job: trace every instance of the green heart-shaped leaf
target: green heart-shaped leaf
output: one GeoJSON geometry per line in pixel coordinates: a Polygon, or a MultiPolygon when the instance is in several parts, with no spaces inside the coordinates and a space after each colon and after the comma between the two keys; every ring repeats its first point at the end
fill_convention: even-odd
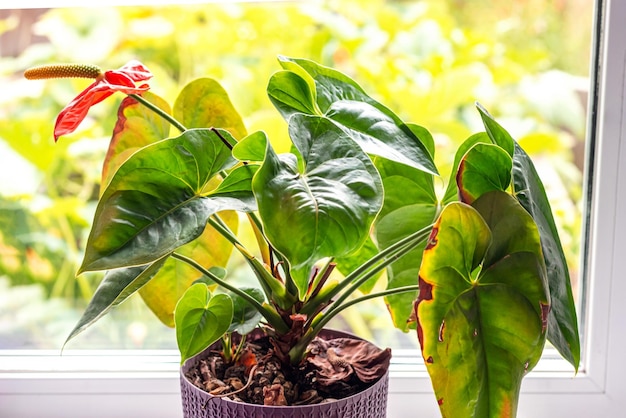
{"type": "Polygon", "coordinates": [[[133,154],[117,171],[102,196],[97,207],[93,226],[87,244],[85,256],[80,271],[90,271],[147,264],[155,260],[200,236],[205,227],[208,217],[221,210],[251,211],[250,199],[239,199],[239,192],[230,195],[226,193],[215,196],[207,195],[205,189],[215,175],[233,164],[235,160],[231,158],[229,149],[212,129],[191,129],[176,138],[167,139],[145,147],[133,154]]]}
{"type": "Polygon", "coordinates": [[[181,358],[181,363],[199,353],[218,340],[227,332],[233,317],[233,302],[227,294],[217,294],[212,296],[207,286],[201,283],[197,283],[190,287],[184,294],[178,303],[175,312],[176,336],[181,358]]]}
{"type": "Polygon", "coordinates": [[[302,156],[304,169],[299,168],[295,156],[291,154],[276,155],[268,143],[265,160],[253,180],[253,189],[257,200],[265,234],[276,250],[283,254],[290,263],[292,275],[302,298],[307,290],[309,275],[314,264],[322,258],[346,255],[359,247],[367,238],[370,226],[382,203],[382,187],[378,173],[367,155],[338,127],[326,118],[296,114],[290,118],[289,128],[292,140],[302,156]]]}
{"type": "Polygon", "coordinates": [[[221,182],[215,190],[211,192],[211,196],[215,197],[220,196],[240,197],[243,200],[247,200],[252,208],[255,204],[252,192],[252,178],[260,166],[248,164],[236,168],[230,172],[226,178],[221,182]]]}
{"type": "MultiPolygon", "coordinates": [[[[438,202],[434,187],[434,180],[432,175],[405,165],[382,159],[376,159],[376,165],[382,177],[385,193],[383,206],[375,225],[375,231],[376,241],[380,249],[385,249],[414,232],[426,227],[434,222],[438,211],[438,202]]],[[[394,262],[387,270],[388,281],[387,288],[389,289],[417,284],[418,272],[425,243],[418,246],[394,262]]],[[[391,314],[394,325],[400,329],[407,330],[409,326],[414,326],[407,321],[412,315],[412,306],[417,294],[411,291],[386,297],[387,306],[391,314]]]]}
{"type": "Polygon", "coordinates": [[[247,136],[237,143],[232,150],[233,156],[241,161],[251,161],[258,162],[262,161],[265,155],[266,145],[268,141],[267,135],[261,131],[257,131],[247,136]]]}

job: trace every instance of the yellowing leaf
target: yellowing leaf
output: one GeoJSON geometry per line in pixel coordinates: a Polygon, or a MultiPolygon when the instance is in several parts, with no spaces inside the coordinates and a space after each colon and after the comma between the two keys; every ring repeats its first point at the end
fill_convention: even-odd
{"type": "MultiPolygon", "coordinates": [[[[128,96],[122,102],[118,110],[118,118],[104,163],[102,173],[101,191],[106,186],[117,169],[133,152],[144,146],[168,137],[170,129],[169,123],[152,111],[128,96]]],[[[166,112],[170,114],[170,105],[164,100],[151,92],[145,92],[143,97],[166,112]]]]}
{"type": "Polygon", "coordinates": [[[174,114],[175,118],[188,128],[210,128],[212,127],[224,129],[230,132],[236,139],[240,139],[246,136],[246,129],[240,116],[233,106],[226,92],[217,81],[209,78],[200,78],[186,85],[180,93],[174,105],[174,114]]]}

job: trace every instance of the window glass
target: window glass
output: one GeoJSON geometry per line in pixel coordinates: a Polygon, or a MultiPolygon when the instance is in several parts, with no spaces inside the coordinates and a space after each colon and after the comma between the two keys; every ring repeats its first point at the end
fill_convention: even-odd
{"type": "MultiPolygon", "coordinates": [[[[75,278],[98,193],[100,169],[121,96],[94,107],[77,132],[54,144],[52,130],[55,114],[90,82],[85,80],[25,81],[20,74],[32,65],[54,62],[96,63],[104,68],[117,68],[133,57],[145,63],[155,75],[151,88],[172,104],[181,85],[203,75],[216,79],[226,88],[250,131],[264,129],[279,148],[286,135],[285,124],[264,93],[269,76],[278,69],[277,55],[309,58],[345,72],[359,82],[366,91],[398,113],[404,120],[425,126],[435,135],[438,164],[445,180],[452,156],[447,151],[481,128],[474,100],[486,107],[534,157],[552,203],[578,300],[582,297],[579,260],[585,203],[582,197],[592,13],[593,0],[519,0],[506,2],[451,0],[348,0],[344,1],[247,3],[192,5],[0,10],[0,299],[0,348],[60,348],[102,276],[91,274],[75,278]]],[[[137,295],[70,344],[68,348],[175,348],[174,333],[157,322],[137,295]]],[[[353,307],[333,324],[392,347],[416,347],[417,338],[393,330],[382,300],[353,307]]],[[[237,274],[240,260],[234,258],[229,268],[237,274]]]]}

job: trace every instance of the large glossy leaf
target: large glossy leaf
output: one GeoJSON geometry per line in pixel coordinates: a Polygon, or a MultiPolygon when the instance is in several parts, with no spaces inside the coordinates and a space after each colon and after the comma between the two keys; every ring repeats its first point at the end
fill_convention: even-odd
{"type": "Polygon", "coordinates": [[[350,135],[367,153],[389,159],[432,174],[438,174],[425,147],[409,128],[388,114],[369,103],[358,101],[343,100],[333,103],[327,111],[325,116],[336,122],[347,131],[350,135]]]}
{"type": "Polygon", "coordinates": [[[343,256],[355,250],[366,240],[370,226],[382,203],[382,185],[377,171],[367,155],[338,127],[326,118],[297,114],[291,117],[289,125],[290,136],[302,156],[304,168],[299,168],[295,156],[291,154],[276,155],[268,143],[265,160],[253,181],[253,189],[259,205],[259,211],[264,227],[264,232],[276,250],[283,254],[290,263],[292,276],[303,298],[307,288],[309,275],[314,264],[324,257],[343,256]]]}
{"type": "MultiPolygon", "coordinates": [[[[196,269],[177,259],[169,258],[165,264],[151,281],[141,288],[139,292],[143,300],[161,322],[170,327],[174,327],[174,311],[177,303],[187,289],[198,279],[203,275],[196,269]]],[[[177,249],[176,253],[189,257],[208,269],[212,267],[226,266],[233,249],[232,244],[208,224],[203,233],[196,239],[177,249]]],[[[237,231],[238,223],[238,216],[236,212],[226,211],[218,214],[223,221],[227,224],[232,231],[237,231]]]]}
{"type": "Polygon", "coordinates": [[[163,257],[148,265],[136,267],[123,268],[109,271],[99,285],[83,314],[76,325],[67,338],[65,345],[70,340],[86,329],[107,313],[111,309],[120,304],[133,294],[140,289],[154,277],[162,267],[167,257],[163,257]]]}
{"type": "MultiPolygon", "coordinates": [[[[145,106],[137,102],[131,97],[126,97],[121,103],[118,109],[117,120],[103,165],[101,186],[103,191],[117,169],[132,153],[145,146],[169,137],[170,125],[167,121],[145,106]]],[[[167,113],[171,113],[169,104],[158,96],[150,92],[145,92],[142,97],[154,104],[167,113]]]]}
{"type": "Polygon", "coordinates": [[[503,192],[495,191],[481,196],[472,207],[462,203],[450,203],[443,211],[434,228],[424,253],[420,275],[420,293],[416,307],[419,337],[424,358],[443,416],[460,417],[515,417],[522,378],[539,360],[545,342],[549,304],[538,231],[531,217],[511,196],[503,192]]]}
{"type": "Polygon", "coordinates": [[[214,127],[229,131],[235,138],[240,139],[246,136],[246,129],[240,116],[233,106],[227,93],[217,81],[209,78],[199,78],[187,84],[179,94],[174,105],[174,117],[182,123],[186,128],[209,128],[214,127]]]}
{"type": "Polygon", "coordinates": [[[233,303],[230,297],[224,294],[217,294],[212,296],[205,284],[197,283],[189,288],[177,304],[175,312],[176,334],[178,346],[181,354],[181,363],[199,353],[222,337],[229,328],[233,315],[233,303]]]}
{"type": "Polygon", "coordinates": [[[284,74],[272,78],[268,87],[268,95],[276,107],[286,119],[297,113],[316,115],[322,114],[336,122],[340,126],[368,153],[399,162],[436,175],[437,171],[431,156],[426,147],[409,127],[389,109],[367,95],[359,85],[347,76],[340,72],[308,60],[280,57],[280,63],[291,75],[284,74]]]}
{"type": "Polygon", "coordinates": [[[541,236],[541,240],[548,276],[550,295],[552,307],[549,318],[548,339],[562,355],[567,360],[578,370],[580,359],[580,340],[578,332],[578,324],[567,264],[549,202],[543,185],[530,158],[516,142],[512,140],[510,134],[500,125],[483,109],[479,107],[488,134],[494,142],[508,144],[509,140],[513,141],[513,168],[512,172],[514,193],[517,199],[521,204],[531,215],[537,224],[541,236]]]}
{"type": "Polygon", "coordinates": [[[99,201],[81,270],[86,271],[126,267],[147,264],[171,252],[198,237],[204,230],[208,217],[219,211],[226,210],[248,211],[252,209],[249,199],[243,199],[235,192],[233,197],[223,193],[218,196],[206,195],[205,187],[216,174],[234,163],[229,150],[216,135],[215,131],[207,129],[192,129],[175,138],[165,140],[148,146],[136,152],[119,168],[99,201]]]}
{"type": "Polygon", "coordinates": [[[511,180],[512,159],[503,149],[496,145],[489,144],[477,143],[464,155],[459,164],[456,179],[458,189],[461,201],[470,204],[484,193],[493,190],[505,191],[509,187],[511,180]]]}

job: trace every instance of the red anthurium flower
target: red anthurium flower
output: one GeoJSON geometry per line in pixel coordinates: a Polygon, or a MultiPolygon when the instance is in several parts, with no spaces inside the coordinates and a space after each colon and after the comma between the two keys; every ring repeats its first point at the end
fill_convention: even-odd
{"type": "Polygon", "coordinates": [[[117,70],[111,70],[101,73],[97,67],[71,64],[67,65],[58,65],[39,67],[25,71],[25,77],[30,79],[45,78],[72,77],[95,77],[96,81],[89,86],[68,104],[57,117],[54,130],[55,142],[61,136],[71,133],[76,129],[86,116],[90,107],[102,101],[117,91],[127,94],[140,94],[150,88],[146,83],[137,87],[134,83],[147,80],[153,76],[150,72],[141,62],[133,60],[117,70]]]}
{"type": "Polygon", "coordinates": [[[90,107],[100,102],[110,96],[117,91],[127,94],[139,94],[149,89],[148,84],[143,84],[138,87],[135,86],[135,82],[143,81],[152,77],[151,73],[144,65],[137,61],[131,61],[118,70],[110,70],[105,72],[66,106],[59,114],[55,123],[54,134],[55,142],[59,137],[73,132],[83,120],[86,116],[90,107]]]}

